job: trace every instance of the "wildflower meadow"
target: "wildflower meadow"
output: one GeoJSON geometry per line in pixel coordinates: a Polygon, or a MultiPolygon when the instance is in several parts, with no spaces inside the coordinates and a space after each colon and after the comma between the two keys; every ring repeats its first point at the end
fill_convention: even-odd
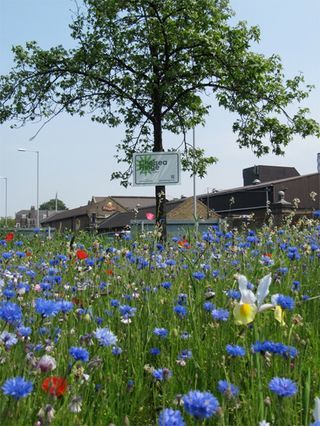
{"type": "Polygon", "coordinates": [[[202,233],[169,236],[167,243],[160,242],[153,232],[113,240],[107,239],[102,235],[85,233],[49,235],[37,232],[26,236],[2,230],[0,236],[0,425],[151,426],[213,425],[228,426],[299,426],[320,425],[320,221],[316,216],[312,219],[304,219],[294,224],[288,222],[281,227],[267,225],[255,230],[245,226],[241,230],[215,226],[202,233]]]}

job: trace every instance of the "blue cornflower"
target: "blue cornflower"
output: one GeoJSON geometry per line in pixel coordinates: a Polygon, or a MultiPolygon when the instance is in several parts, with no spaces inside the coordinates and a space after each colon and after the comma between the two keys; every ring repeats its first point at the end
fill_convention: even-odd
{"type": "Polygon", "coordinates": [[[165,381],[172,377],[172,371],[167,368],[161,368],[159,369],[155,369],[152,373],[153,377],[158,381],[165,381]]]}
{"type": "Polygon", "coordinates": [[[268,386],[271,391],[281,397],[289,397],[295,395],[297,392],[297,387],[296,383],[289,379],[285,378],[274,377],[271,381],[270,381],[268,386]]]}
{"type": "Polygon", "coordinates": [[[230,344],[226,345],[226,350],[228,354],[229,355],[233,357],[241,357],[245,356],[246,352],[244,348],[238,345],[233,345],[230,344]]]}
{"type": "Polygon", "coordinates": [[[316,218],[320,218],[320,210],[315,210],[313,213],[313,217],[316,218]]]}
{"type": "Polygon", "coordinates": [[[282,309],[293,310],[295,305],[294,299],[289,296],[284,296],[286,295],[278,294],[276,298],[276,304],[280,306],[281,306],[282,309]]]}
{"type": "Polygon", "coordinates": [[[186,332],[188,331],[182,331],[180,335],[181,339],[185,340],[190,338],[190,333],[186,332]]]}
{"type": "Polygon", "coordinates": [[[74,305],[73,304],[71,301],[61,300],[62,301],[58,301],[57,303],[59,311],[65,313],[70,312],[73,308],[74,305]]]}
{"type": "Polygon", "coordinates": [[[13,253],[11,252],[4,252],[2,255],[2,257],[6,260],[10,259],[13,255],[13,253]]]}
{"type": "Polygon", "coordinates": [[[246,240],[247,240],[248,243],[258,243],[259,241],[259,239],[255,236],[248,236],[246,240]]]}
{"type": "Polygon", "coordinates": [[[8,301],[9,302],[5,302],[1,303],[0,308],[0,318],[6,322],[10,324],[18,323],[21,321],[22,317],[22,311],[19,305],[16,304],[8,301]]]}
{"type": "Polygon", "coordinates": [[[167,281],[166,282],[162,282],[161,285],[162,287],[166,289],[170,289],[172,287],[172,283],[167,281]]]}
{"type": "Polygon", "coordinates": [[[42,290],[43,291],[50,291],[52,287],[52,284],[48,282],[42,282],[41,284],[40,282],[40,286],[42,290]]]}
{"type": "Polygon", "coordinates": [[[269,341],[267,341],[261,342],[258,341],[252,345],[252,351],[256,353],[259,352],[263,352],[261,353],[267,352],[280,355],[286,358],[290,358],[293,359],[298,355],[298,353],[297,349],[291,346],[283,345],[285,344],[269,341]]]}
{"type": "Polygon", "coordinates": [[[203,305],[204,310],[207,312],[211,312],[215,309],[215,305],[211,302],[204,302],[203,305]]]}
{"type": "Polygon", "coordinates": [[[40,314],[44,317],[46,317],[55,316],[59,311],[59,306],[57,302],[52,300],[48,300],[40,298],[37,298],[35,302],[35,308],[36,312],[40,314]]]}
{"type": "Polygon", "coordinates": [[[89,359],[89,353],[87,350],[87,349],[80,347],[71,347],[69,350],[69,354],[73,357],[75,361],[80,361],[87,362],[89,359]]]}
{"type": "Polygon", "coordinates": [[[120,305],[119,308],[120,315],[125,318],[129,318],[134,317],[134,316],[136,312],[137,308],[133,307],[132,307],[129,305],[120,305]]]}
{"type": "Polygon", "coordinates": [[[122,351],[122,349],[120,347],[116,346],[115,345],[112,349],[112,354],[116,356],[117,356],[121,355],[122,351]]]}
{"type": "Polygon", "coordinates": [[[187,314],[187,308],[185,306],[177,305],[174,307],[174,311],[180,318],[181,316],[181,318],[186,316],[187,314]]]}
{"type": "Polygon", "coordinates": [[[300,285],[301,287],[300,281],[293,281],[291,289],[293,291],[299,291],[300,289],[300,285]]]}
{"type": "Polygon", "coordinates": [[[117,342],[117,337],[107,328],[97,328],[94,334],[97,339],[102,346],[112,346],[116,344],[117,342]]]}
{"type": "Polygon", "coordinates": [[[187,300],[187,296],[188,298],[187,294],[183,293],[180,293],[178,296],[177,304],[178,303],[179,305],[183,305],[186,304],[187,300]]]}
{"type": "Polygon", "coordinates": [[[227,297],[229,297],[231,299],[236,300],[240,300],[241,296],[240,292],[238,290],[234,290],[230,289],[232,290],[227,290],[226,293],[227,297]]]}
{"type": "Polygon", "coordinates": [[[153,333],[157,336],[161,337],[162,338],[166,338],[168,335],[168,330],[164,328],[155,328],[153,331],[153,333]]]}
{"type": "Polygon", "coordinates": [[[161,351],[160,350],[160,349],[156,347],[152,347],[154,348],[151,348],[149,352],[150,352],[151,355],[155,356],[159,355],[161,351]]]}
{"type": "Polygon", "coordinates": [[[192,357],[192,351],[187,349],[185,349],[180,352],[178,356],[178,360],[184,360],[191,359],[192,357]]]}
{"type": "Polygon", "coordinates": [[[17,329],[18,334],[23,337],[27,337],[31,334],[31,330],[32,331],[30,327],[23,326],[19,326],[17,329]]]}
{"type": "Polygon", "coordinates": [[[19,399],[27,396],[32,392],[33,388],[33,384],[30,382],[21,377],[17,377],[6,380],[2,387],[3,393],[6,395],[12,396],[14,398],[18,400],[19,399]]]}
{"type": "Polygon", "coordinates": [[[90,267],[94,266],[95,262],[95,260],[93,259],[87,259],[89,258],[85,259],[85,264],[90,267]]]}
{"type": "Polygon", "coordinates": [[[110,301],[110,305],[113,307],[118,307],[120,304],[119,300],[115,299],[111,299],[110,301]]]}
{"type": "Polygon", "coordinates": [[[220,309],[214,309],[211,314],[214,320],[223,321],[227,321],[227,320],[229,317],[229,311],[224,309],[218,308],[220,309]]]}
{"type": "Polygon", "coordinates": [[[202,392],[197,390],[195,391],[190,391],[188,394],[184,395],[182,399],[184,404],[184,410],[189,414],[193,416],[198,419],[205,419],[209,418],[216,413],[219,407],[218,400],[209,392],[202,392]]]}
{"type": "Polygon", "coordinates": [[[18,342],[17,336],[15,334],[5,331],[3,331],[0,336],[0,342],[4,344],[7,350],[8,349],[9,349],[18,342]]]}
{"type": "Polygon", "coordinates": [[[203,240],[210,243],[214,241],[214,238],[211,232],[203,232],[202,237],[203,240]]]}
{"type": "Polygon", "coordinates": [[[14,290],[9,288],[5,288],[3,291],[3,296],[4,296],[8,299],[14,298],[16,295],[15,291],[14,290]]]}
{"type": "Polygon", "coordinates": [[[160,412],[158,423],[158,426],[185,426],[185,423],[182,416],[180,411],[178,410],[174,410],[170,408],[166,408],[160,412]]]}
{"type": "Polygon", "coordinates": [[[290,260],[299,260],[301,256],[300,255],[298,249],[295,247],[288,247],[287,251],[287,255],[290,260]]]}
{"type": "Polygon", "coordinates": [[[202,272],[197,271],[192,274],[193,278],[198,279],[196,280],[201,280],[205,278],[205,274],[202,272]]]}
{"type": "Polygon", "coordinates": [[[220,393],[224,395],[228,398],[231,399],[232,397],[236,397],[239,393],[239,388],[226,380],[220,380],[218,383],[218,384],[217,388],[220,393]]]}
{"type": "Polygon", "coordinates": [[[38,330],[39,334],[42,336],[43,336],[49,333],[49,329],[48,328],[43,326],[44,327],[40,327],[38,330]]]}

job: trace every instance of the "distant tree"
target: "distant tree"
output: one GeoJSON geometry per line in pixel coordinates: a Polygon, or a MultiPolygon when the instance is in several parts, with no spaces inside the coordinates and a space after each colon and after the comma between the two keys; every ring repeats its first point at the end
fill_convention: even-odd
{"type": "Polygon", "coordinates": [[[41,210],[55,210],[56,208],[56,202],[57,204],[57,210],[67,210],[67,208],[65,204],[62,200],[58,199],[50,199],[50,200],[41,204],[39,208],[41,210]]]}
{"type": "MultiPolygon", "coordinates": [[[[213,157],[205,157],[203,149],[189,147],[183,135],[196,125],[203,124],[210,107],[208,94],[213,94],[221,107],[238,115],[233,127],[239,146],[251,148],[258,156],[271,152],[281,155],[295,133],[303,137],[320,134],[318,123],[308,116],[308,109],[301,108],[291,114],[287,107],[293,102],[300,102],[308,96],[310,86],[303,87],[303,75],[285,80],[281,62],[278,56],[265,57],[250,48],[261,39],[258,27],[248,27],[244,21],[232,25],[233,12],[228,0],[82,0],[70,28],[76,47],[67,51],[62,45],[44,51],[34,41],[12,48],[15,55],[15,66],[10,73],[0,78],[0,123],[13,119],[22,125],[31,120],[46,120],[43,125],[62,112],[82,115],[90,113],[94,121],[112,126],[124,123],[126,127],[125,139],[118,145],[118,161],[130,164],[125,172],[116,171],[112,176],[121,179],[121,183],[126,186],[132,170],[132,154],[138,152],[174,150],[178,147],[164,147],[163,130],[182,135],[183,168],[201,177],[205,175],[207,166],[217,160],[213,157]]],[[[156,218],[159,223],[165,221],[165,187],[158,185],[156,189],[156,218]]]]}

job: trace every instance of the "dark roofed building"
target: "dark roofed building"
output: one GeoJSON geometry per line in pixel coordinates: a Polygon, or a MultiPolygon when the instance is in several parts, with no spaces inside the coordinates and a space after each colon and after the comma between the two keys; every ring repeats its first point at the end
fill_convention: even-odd
{"type": "Polygon", "coordinates": [[[111,215],[117,212],[123,213],[140,207],[138,206],[155,203],[155,197],[143,197],[135,196],[131,197],[127,196],[115,196],[101,197],[93,196],[91,200],[85,205],[56,214],[42,221],[41,222],[42,226],[48,226],[53,227],[58,230],[72,230],[70,231],[81,230],[96,229],[102,221],[111,215]]]}
{"type": "Polygon", "coordinates": [[[255,182],[260,181],[259,183],[269,182],[293,177],[299,176],[298,171],[293,167],[289,167],[261,165],[255,165],[255,166],[243,169],[243,182],[244,186],[255,184],[255,182]]]}
{"type": "Polygon", "coordinates": [[[295,210],[296,216],[310,216],[313,211],[320,208],[320,173],[315,173],[306,175],[300,175],[283,179],[279,179],[230,189],[209,194],[205,194],[199,197],[204,203],[208,204],[208,208],[215,211],[223,217],[241,217],[246,215],[250,215],[254,213],[256,223],[263,223],[267,215],[271,213],[279,222],[283,216],[295,210]]]}

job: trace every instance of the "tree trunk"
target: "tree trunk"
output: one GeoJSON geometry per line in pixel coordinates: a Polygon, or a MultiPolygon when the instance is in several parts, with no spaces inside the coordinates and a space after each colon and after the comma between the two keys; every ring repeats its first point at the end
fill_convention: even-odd
{"type": "MultiPolygon", "coordinates": [[[[166,189],[164,185],[158,185],[155,187],[156,207],[156,224],[159,228],[161,233],[160,240],[166,240],[166,189]]],[[[160,108],[159,111],[156,111],[154,123],[154,145],[153,152],[163,152],[162,135],[161,110],[160,108]]]]}

